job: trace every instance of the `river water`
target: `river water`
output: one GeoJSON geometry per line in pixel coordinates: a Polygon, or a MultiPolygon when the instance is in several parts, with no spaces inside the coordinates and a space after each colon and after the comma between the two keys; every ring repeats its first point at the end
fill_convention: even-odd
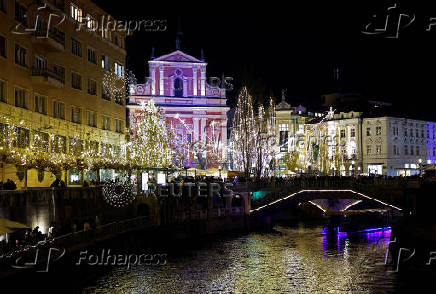
{"type": "Polygon", "coordinates": [[[391,232],[389,228],[367,232],[327,234],[324,226],[305,226],[301,224],[292,227],[276,227],[275,233],[254,233],[210,241],[196,248],[168,254],[166,264],[155,266],[138,266],[128,269],[122,266],[115,267],[89,282],[81,289],[91,293],[263,293],[397,293],[399,285],[397,273],[391,271],[391,267],[383,265],[391,232]]]}

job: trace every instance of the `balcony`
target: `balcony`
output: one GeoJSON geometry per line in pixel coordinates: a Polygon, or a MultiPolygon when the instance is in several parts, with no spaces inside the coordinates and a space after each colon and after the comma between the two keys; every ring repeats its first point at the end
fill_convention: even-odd
{"type": "Polygon", "coordinates": [[[53,28],[48,31],[48,35],[46,30],[38,30],[34,33],[34,37],[32,40],[33,44],[41,46],[45,50],[49,52],[59,52],[64,51],[65,47],[65,33],[64,33],[60,31],[55,28],[53,28]]]}
{"type": "Polygon", "coordinates": [[[45,68],[43,69],[37,68],[33,68],[32,71],[32,82],[39,85],[51,88],[61,88],[64,86],[65,82],[65,77],[62,75],[54,71],[45,68]]]}

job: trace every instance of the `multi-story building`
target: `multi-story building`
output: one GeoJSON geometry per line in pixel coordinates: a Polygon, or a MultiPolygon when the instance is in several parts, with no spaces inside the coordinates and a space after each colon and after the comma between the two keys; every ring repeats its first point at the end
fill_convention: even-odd
{"type": "MultiPolygon", "coordinates": [[[[179,142],[187,147],[181,149],[181,164],[186,167],[209,168],[225,168],[227,155],[227,113],[230,109],[226,104],[226,91],[223,80],[221,85],[209,85],[206,79],[206,63],[203,58],[199,59],[178,50],[171,53],[152,59],[148,62],[150,75],[145,84],[139,84],[131,89],[128,106],[129,122],[134,126],[141,117],[141,104],[153,100],[156,105],[162,108],[168,125],[174,127],[179,142]]],[[[175,162],[177,166],[180,162],[175,162]]]]}
{"type": "Polygon", "coordinates": [[[407,176],[421,173],[422,165],[427,164],[428,150],[427,141],[432,143],[435,141],[429,139],[430,131],[427,137],[427,125],[431,126],[435,123],[428,123],[425,121],[385,116],[386,117],[364,118],[363,125],[363,159],[364,171],[371,174],[378,174],[392,176],[407,176]]]}
{"type": "MultiPolygon", "coordinates": [[[[281,102],[276,105],[275,110],[276,140],[277,144],[276,157],[278,164],[279,173],[286,173],[287,169],[285,161],[286,155],[290,156],[298,154],[300,163],[304,161],[304,142],[305,124],[308,120],[306,107],[301,106],[293,107],[285,101],[285,94],[283,91],[281,102]]],[[[318,113],[314,114],[318,116],[318,113]]],[[[296,172],[295,170],[291,172],[296,172]]]]}
{"type": "MultiPolygon", "coordinates": [[[[125,45],[125,32],[107,24],[116,22],[90,0],[50,0],[44,5],[45,1],[27,0],[0,0],[0,119],[2,124],[11,124],[19,127],[23,149],[32,145],[35,136],[43,139],[47,152],[56,152],[71,153],[73,148],[78,148],[90,144],[96,148],[120,145],[124,140],[124,129],[126,125],[126,114],[124,82],[124,68],[126,56],[125,45]],[[53,136],[58,143],[54,144],[53,136]]],[[[29,170],[27,176],[27,186],[46,186],[54,180],[53,174],[46,172],[43,181],[36,180],[36,170],[29,170]]],[[[21,187],[25,184],[17,177],[14,166],[3,164],[1,179],[5,181],[9,177],[21,187]]],[[[68,177],[68,184],[79,184],[83,179],[82,175],[71,172],[68,177]]]]}
{"type": "Polygon", "coordinates": [[[427,122],[426,128],[427,148],[427,164],[436,164],[436,122],[427,122]]]}
{"type": "Polygon", "coordinates": [[[358,112],[342,112],[335,114],[331,109],[326,115],[320,114],[305,125],[304,140],[304,166],[327,174],[348,175],[353,175],[361,172],[362,168],[361,144],[362,140],[361,135],[362,113],[358,112]]]}

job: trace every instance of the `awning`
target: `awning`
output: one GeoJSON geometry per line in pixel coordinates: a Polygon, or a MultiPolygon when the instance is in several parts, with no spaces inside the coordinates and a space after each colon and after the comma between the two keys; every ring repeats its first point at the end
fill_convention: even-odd
{"type": "Polygon", "coordinates": [[[29,228],[28,226],[21,223],[20,223],[3,218],[0,218],[0,235],[8,234],[13,232],[13,229],[20,229],[29,228]]]}

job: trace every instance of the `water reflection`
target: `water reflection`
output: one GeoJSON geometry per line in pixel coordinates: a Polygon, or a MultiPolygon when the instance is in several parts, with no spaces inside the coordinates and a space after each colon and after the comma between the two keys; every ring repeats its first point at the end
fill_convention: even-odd
{"type": "Polygon", "coordinates": [[[277,234],[264,234],[254,233],[236,238],[219,240],[204,248],[179,255],[169,256],[167,265],[158,267],[137,267],[130,270],[120,267],[101,277],[89,286],[106,293],[260,293],[394,293],[395,273],[388,273],[383,264],[390,236],[390,228],[369,232],[347,233],[338,232],[331,234],[327,233],[327,228],[317,227],[306,227],[302,225],[295,228],[279,227],[277,234]]]}

